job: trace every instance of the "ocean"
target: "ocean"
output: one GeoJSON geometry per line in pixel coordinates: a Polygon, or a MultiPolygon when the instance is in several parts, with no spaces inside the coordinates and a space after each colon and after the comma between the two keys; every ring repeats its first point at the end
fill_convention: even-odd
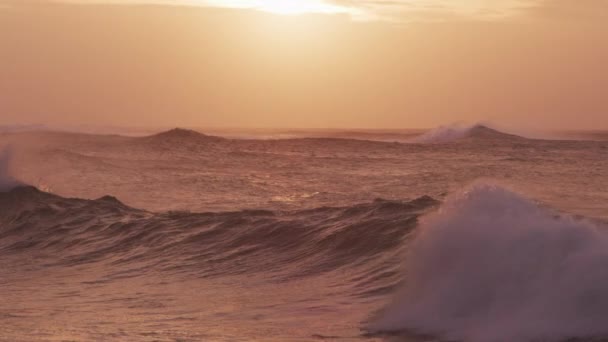
{"type": "Polygon", "coordinates": [[[534,136],[509,133],[480,125],[439,128],[431,131],[336,131],[206,134],[184,128],[137,136],[34,130],[0,132],[0,337],[0,341],[417,341],[523,342],[598,341],[608,336],[608,132],[534,136]]]}

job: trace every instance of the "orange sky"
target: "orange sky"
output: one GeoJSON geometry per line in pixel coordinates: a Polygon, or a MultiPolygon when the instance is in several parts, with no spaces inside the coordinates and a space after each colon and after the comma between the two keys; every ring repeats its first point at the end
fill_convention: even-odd
{"type": "Polygon", "coordinates": [[[27,123],[171,126],[402,128],[428,127],[460,121],[486,121],[509,125],[555,129],[608,129],[608,0],[421,0],[415,1],[333,0],[330,6],[340,6],[335,14],[278,15],[242,1],[223,3],[203,0],[157,1],[155,6],[141,1],[74,1],[62,3],[39,0],[0,0],[0,124],[27,123]]]}

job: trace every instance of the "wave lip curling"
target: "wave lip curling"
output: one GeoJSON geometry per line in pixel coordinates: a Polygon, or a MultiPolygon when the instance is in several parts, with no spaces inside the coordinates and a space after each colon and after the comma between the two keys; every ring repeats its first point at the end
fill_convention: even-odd
{"type": "Polygon", "coordinates": [[[446,339],[479,342],[520,341],[562,341],[572,338],[608,337],[608,234],[600,227],[592,223],[558,215],[521,196],[496,186],[479,184],[448,200],[439,211],[423,220],[406,260],[406,285],[368,327],[370,331],[379,332],[405,331],[432,335],[446,339]]]}

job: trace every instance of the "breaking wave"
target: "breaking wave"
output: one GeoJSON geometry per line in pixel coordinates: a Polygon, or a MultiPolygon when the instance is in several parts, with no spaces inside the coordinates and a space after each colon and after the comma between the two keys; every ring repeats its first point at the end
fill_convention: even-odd
{"type": "Polygon", "coordinates": [[[425,143],[441,143],[448,142],[460,139],[465,138],[476,125],[455,124],[455,125],[440,126],[425,133],[420,136],[413,139],[412,142],[425,143]]]}
{"type": "Polygon", "coordinates": [[[417,235],[410,245],[405,265],[407,276],[404,287],[387,307],[373,321],[368,328],[376,332],[400,331],[437,336],[447,340],[482,342],[515,341],[563,341],[572,338],[608,337],[608,327],[605,320],[608,315],[608,235],[599,225],[554,213],[521,196],[498,187],[487,185],[476,185],[467,191],[448,200],[439,211],[423,219],[417,235]]]}
{"type": "Polygon", "coordinates": [[[21,184],[15,179],[14,179],[10,172],[10,161],[12,157],[12,150],[8,147],[4,147],[6,148],[0,149],[0,192],[4,191],[8,191],[21,184]]]}
{"type": "Polygon", "coordinates": [[[418,143],[446,143],[461,140],[466,138],[497,139],[523,139],[521,137],[496,130],[481,124],[452,124],[454,125],[441,126],[431,130],[419,136],[412,139],[411,142],[418,143]]]}

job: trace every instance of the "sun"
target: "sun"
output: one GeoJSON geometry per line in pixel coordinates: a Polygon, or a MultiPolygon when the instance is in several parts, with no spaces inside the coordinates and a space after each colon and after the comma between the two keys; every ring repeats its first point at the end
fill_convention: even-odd
{"type": "Polygon", "coordinates": [[[210,3],[224,7],[257,9],[256,10],[277,14],[286,15],[294,15],[314,13],[327,14],[349,13],[351,11],[346,7],[332,4],[322,0],[222,0],[218,1],[209,1],[210,3]]]}
{"type": "Polygon", "coordinates": [[[320,1],[310,0],[266,0],[264,1],[258,1],[261,3],[256,7],[260,10],[278,14],[291,15],[310,13],[335,13],[340,12],[343,8],[320,1]]]}

